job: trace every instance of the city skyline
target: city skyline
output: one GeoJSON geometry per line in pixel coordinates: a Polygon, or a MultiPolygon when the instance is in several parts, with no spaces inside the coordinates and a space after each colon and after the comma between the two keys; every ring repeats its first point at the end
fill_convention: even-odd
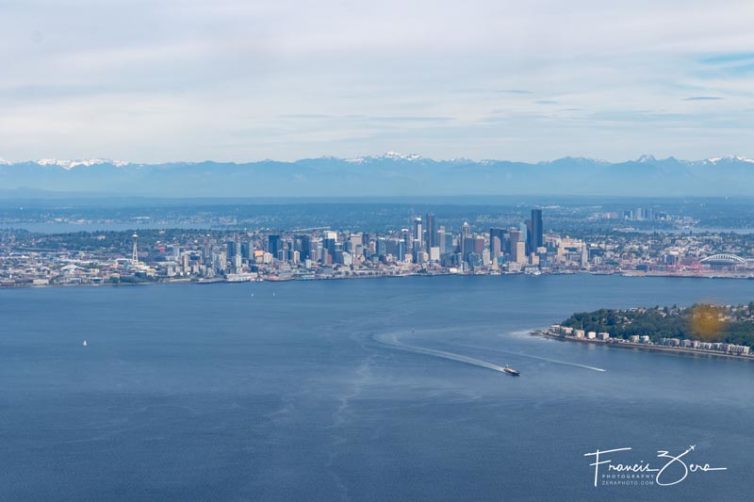
{"type": "MultiPolygon", "coordinates": [[[[58,234],[45,235],[11,231],[0,233],[0,287],[87,285],[170,282],[232,282],[447,275],[570,274],[581,273],[702,277],[754,277],[750,241],[746,234],[702,233],[605,233],[590,224],[578,231],[579,238],[550,226],[546,233],[542,208],[532,208],[527,219],[509,219],[507,224],[489,226],[454,217],[455,225],[431,212],[409,217],[405,224],[380,230],[337,229],[326,225],[312,228],[221,230],[182,229],[144,230],[145,235],[128,231],[58,234]]],[[[640,206],[622,212],[594,213],[589,220],[620,221],[630,224],[685,226],[691,219],[640,206]]]]}

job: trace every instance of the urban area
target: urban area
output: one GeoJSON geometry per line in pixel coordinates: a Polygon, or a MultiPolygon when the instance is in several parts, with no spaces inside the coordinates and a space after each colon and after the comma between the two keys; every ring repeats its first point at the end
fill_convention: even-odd
{"type": "MultiPolygon", "coordinates": [[[[534,274],[575,273],[736,277],[754,277],[751,243],[748,236],[735,233],[714,233],[659,232],[633,233],[596,231],[576,238],[551,230],[545,231],[542,208],[531,209],[528,220],[508,226],[482,228],[466,223],[449,229],[431,213],[411,218],[403,228],[371,233],[322,227],[281,231],[268,230],[204,230],[175,229],[128,231],[100,231],[52,234],[0,231],[0,287],[67,285],[126,284],[156,282],[200,282],[319,279],[451,274],[534,274]]],[[[621,215],[627,221],[668,218],[666,214],[654,214],[648,209],[639,208],[621,215]]]]}

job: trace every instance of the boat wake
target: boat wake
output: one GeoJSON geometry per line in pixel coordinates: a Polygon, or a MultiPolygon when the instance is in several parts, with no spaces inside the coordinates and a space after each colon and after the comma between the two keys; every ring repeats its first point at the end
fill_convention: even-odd
{"type": "Polygon", "coordinates": [[[582,364],[539,356],[532,355],[527,353],[508,351],[500,349],[492,349],[468,345],[463,345],[469,348],[490,350],[494,352],[538,360],[555,364],[579,368],[585,369],[598,372],[605,372],[608,370],[601,368],[582,364]]]}
{"type": "Polygon", "coordinates": [[[580,368],[598,372],[605,372],[608,370],[605,369],[582,364],[565,361],[527,354],[523,353],[509,352],[505,351],[500,351],[514,355],[527,358],[535,359],[551,363],[556,364],[580,368]]]}
{"type": "Polygon", "coordinates": [[[406,344],[398,340],[397,335],[392,335],[378,335],[373,338],[378,342],[402,351],[432,356],[492,370],[498,372],[505,373],[505,368],[490,362],[460,354],[445,351],[406,344]]]}

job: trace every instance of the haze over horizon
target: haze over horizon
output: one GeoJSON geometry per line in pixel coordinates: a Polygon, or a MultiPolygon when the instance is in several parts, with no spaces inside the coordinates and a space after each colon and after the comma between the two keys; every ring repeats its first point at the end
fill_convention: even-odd
{"type": "Polygon", "coordinates": [[[349,157],[342,157],[331,155],[324,155],[313,157],[304,157],[287,160],[268,158],[256,160],[243,160],[223,161],[207,158],[201,160],[191,161],[176,159],[159,162],[138,162],[108,157],[85,158],[81,157],[64,159],[52,157],[11,161],[0,155],[0,165],[8,165],[35,164],[47,167],[61,167],[67,169],[100,165],[112,165],[118,167],[124,167],[128,165],[200,164],[223,164],[252,165],[268,162],[293,164],[302,162],[323,160],[344,161],[348,163],[359,163],[378,160],[409,161],[424,161],[440,163],[462,162],[472,164],[479,164],[491,162],[502,162],[533,165],[554,163],[569,160],[581,160],[605,164],[648,163],[669,160],[674,160],[684,163],[702,163],[715,164],[721,161],[733,161],[754,164],[754,159],[740,155],[728,154],[696,159],[682,158],[675,156],[661,157],[651,154],[642,154],[635,158],[629,158],[613,161],[587,155],[571,156],[565,156],[556,158],[527,161],[517,161],[513,159],[499,158],[472,158],[468,156],[449,158],[442,158],[432,157],[416,153],[403,153],[390,150],[380,154],[360,155],[349,157]]]}
{"type": "Polygon", "coordinates": [[[593,0],[521,2],[478,0],[461,4],[444,0],[353,5],[333,0],[307,4],[299,2],[182,1],[152,2],[78,0],[64,4],[13,0],[2,2],[0,63],[5,71],[0,87],[0,155],[11,161],[45,158],[116,158],[138,163],[205,160],[245,162],[273,159],[284,161],[325,156],[348,158],[390,151],[417,152],[434,159],[469,158],[534,162],[582,155],[618,163],[650,152],[659,158],[703,159],[725,155],[754,156],[754,31],[750,30],[754,9],[752,2],[644,1],[615,5],[593,0]]]}
{"type": "Polygon", "coordinates": [[[265,161],[239,164],[214,162],[149,164],[108,162],[100,160],[78,161],[48,160],[0,165],[0,194],[20,196],[41,196],[52,193],[100,194],[181,197],[291,197],[394,196],[525,195],[718,196],[752,196],[754,184],[754,159],[733,157],[691,161],[645,157],[623,163],[610,163],[584,158],[564,158],[549,162],[524,163],[501,160],[473,161],[466,159],[439,161],[421,157],[394,155],[349,159],[329,157],[306,159],[293,162],[265,161]]]}

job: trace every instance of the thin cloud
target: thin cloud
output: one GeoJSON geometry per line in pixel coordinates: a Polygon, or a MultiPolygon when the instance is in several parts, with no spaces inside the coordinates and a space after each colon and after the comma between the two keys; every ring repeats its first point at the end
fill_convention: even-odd
{"type": "Polygon", "coordinates": [[[504,89],[502,90],[496,91],[503,94],[529,95],[533,94],[533,92],[528,90],[522,89],[504,89]]]}
{"type": "Polygon", "coordinates": [[[432,157],[514,158],[534,160],[580,155],[612,159],[633,158],[646,151],[699,159],[733,150],[752,157],[754,58],[753,4],[741,1],[722,8],[706,0],[668,0],[664,2],[625,2],[540,0],[535,8],[524,2],[433,0],[387,0],[345,10],[341,0],[255,2],[228,0],[217,2],[166,0],[162,2],[76,0],[77,10],[65,2],[0,1],[3,7],[0,19],[0,155],[7,158],[120,158],[133,161],[290,159],[323,155],[355,156],[367,151],[406,150],[432,157]]]}
{"type": "Polygon", "coordinates": [[[704,64],[716,65],[727,64],[732,64],[750,61],[754,63],[754,52],[740,52],[736,53],[724,53],[707,56],[700,58],[699,61],[704,64]]]}
{"type": "Polygon", "coordinates": [[[721,100],[724,98],[717,96],[692,96],[684,98],[684,101],[716,101],[721,100]]]}

